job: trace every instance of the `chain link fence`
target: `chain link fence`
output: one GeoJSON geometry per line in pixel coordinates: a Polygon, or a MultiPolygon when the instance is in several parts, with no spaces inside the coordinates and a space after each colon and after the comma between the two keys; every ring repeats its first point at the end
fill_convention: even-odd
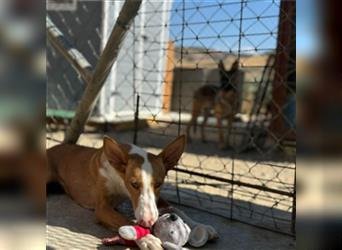
{"type": "MultiPolygon", "coordinates": [[[[224,118],[223,127],[227,148],[221,150],[218,146],[218,131],[214,108],[208,108],[209,116],[203,128],[207,141],[202,143],[200,133],[191,132],[192,138],[176,170],[170,172],[163,193],[174,202],[193,207],[230,219],[275,231],[293,235],[295,222],[295,134],[295,15],[294,1],[269,0],[210,1],[144,1],[119,53],[117,61],[104,87],[90,121],[107,125],[102,127],[105,132],[126,142],[133,142],[153,152],[157,152],[177,135],[184,134],[190,121],[193,107],[194,93],[200,88],[209,84],[219,89],[222,79],[218,64],[222,62],[227,74],[235,61],[239,64],[236,80],[228,80],[236,92],[234,116],[231,128],[224,118]],[[117,132],[119,122],[127,128],[124,132],[117,132]]],[[[71,7],[51,5],[48,12],[49,18],[84,56],[94,68],[122,5],[119,1],[64,1],[71,7]]],[[[67,125],[85,88],[85,82],[53,47],[48,46],[48,96],[49,134],[48,143],[53,144],[63,139],[63,134],[58,132],[60,121],[67,125]]],[[[81,137],[80,143],[95,146],[101,146],[98,134],[86,129],[86,133],[81,137]]],[[[201,114],[197,121],[200,126],[204,119],[201,114]]]]}

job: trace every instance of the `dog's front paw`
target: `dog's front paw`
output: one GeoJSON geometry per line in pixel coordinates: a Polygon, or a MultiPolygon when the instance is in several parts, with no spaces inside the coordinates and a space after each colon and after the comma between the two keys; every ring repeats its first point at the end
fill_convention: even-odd
{"type": "Polygon", "coordinates": [[[214,240],[219,238],[219,236],[215,229],[212,226],[208,225],[201,224],[197,224],[196,226],[191,229],[191,233],[189,237],[189,244],[194,247],[201,247],[205,245],[209,240],[214,240]]]}
{"type": "Polygon", "coordinates": [[[148,235],[147,235],[138,240],[135,241],[138,246],[141,250],[163,250],[162,243],[159,238],[156,237],[151,234],[150,234],[148,235]]]}

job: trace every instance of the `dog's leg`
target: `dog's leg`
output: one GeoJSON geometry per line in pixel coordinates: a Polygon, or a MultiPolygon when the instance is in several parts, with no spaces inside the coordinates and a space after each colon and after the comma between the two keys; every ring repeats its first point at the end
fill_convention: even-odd
{"type": "Polygon", "coordinates": [[[230,137],[232,133],[233,123],[235,116],[235,115],[237,112],[239,105],[238,100],[236,94],[235,95],[232,91],[230,99],[231,98],[232,99],[231,103],[233,103],[232,106],[231,111],[227,118],[228,127],[227,128],[227,136],[225,144],[226,147],[229,147],[230,145],[230,137]]]}
{"type": "Polygon", "coordinates": [[[219,148],[222,149],[225,147],[224,137],[224,133],[222,127],[222,119],[221,115],[216,115],[217,123],[218,132],[218,136],[219,148]]]}
{"type": "Polygon", "coordinates": [[[208,118],[210,114],[210,109],[209,111],[206,107],[206,109],[204,109],[204,117],[203,121],[201,125],[201,132],[202,142],[206,143],[205,132],[205,128],[208,118]]]}
{"type": "Polygon", "coordinates": [[[190,120],[187,126],[186,130],[186,134],[188,142],[192,141],[191,140],[190,131],[192,125],[193,127],[194,119],[193,115],[192,115],[190,120]]]}
{"type": "Polygon", "coordinates": [[[196,131],[197,123],[197,119],[200,114],[202,108],[200,103],[195,99],[193,99],[193,103],[192,108],[191,118],[187,126],[186,133],[188,141],[191,141],[190,130],[192,126],[194,129],[194,134],[196,131]]]}
{"type": "Polygon", "coordinates": [[[229,116],[227,119],[228,123],[228,127],[227,136],[225,144],[226,147],[229,147],[230,145],[230,138],[232,130],[232,125],[234,117],[235,116],[229,116]]]}
{"type": "Polygon", "coordinates": [[[109,228],[115,231],[117,231],[119,227],[126,225],[130,225],[134,224],[134,223],[118,212],[113,209],[108,199],[102,196],[98,198],[96,206],[95,211],[96,220],[100,223],[109,228]]]}

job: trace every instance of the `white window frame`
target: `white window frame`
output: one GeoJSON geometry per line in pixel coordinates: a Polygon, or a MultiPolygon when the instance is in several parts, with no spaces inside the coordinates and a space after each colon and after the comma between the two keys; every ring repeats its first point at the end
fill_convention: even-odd
{"type": "Polygon", "coordinates": [[[75,11],[77,8],[77,0],[66,0],[69,2],[60,3],[56,2],[53,0],[47,0],[47,10],[50,11],[75,11]]]}

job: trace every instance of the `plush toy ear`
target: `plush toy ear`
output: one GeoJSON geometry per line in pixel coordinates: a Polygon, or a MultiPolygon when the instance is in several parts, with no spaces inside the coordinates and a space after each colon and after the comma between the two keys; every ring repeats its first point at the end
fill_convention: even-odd
{"type": "Polygon", "coordinates": [[[105,136],[103,140],[103,147],[105,155],[110,164],[116,168],[118,170],[122,172],[125,172],[125,165],[127,165],[128,160],[128,156],[121,147],[119,143],[118,143],[113,139],[109,137],[105,136]]]}
{"type": "Polygon", "coordinates": [[[174,141],[167,145],[164,149],[159,155],[162,159],[164,164],[167,171],[170,170],[175,167],[175,166],[178,162],[181,156],[184,151],[186,142],[186,138],[183,134],[182,136],[177,137],[174,141]]]}
{"type": "Polygon", "coordinates": [[[191,231],[189,238],[189,244],[194,247],[201,247],[205,245],[209,238],[209,237],[208,233],[205,227],[198,226],[200,227],[194,227],[191,231]]]}

